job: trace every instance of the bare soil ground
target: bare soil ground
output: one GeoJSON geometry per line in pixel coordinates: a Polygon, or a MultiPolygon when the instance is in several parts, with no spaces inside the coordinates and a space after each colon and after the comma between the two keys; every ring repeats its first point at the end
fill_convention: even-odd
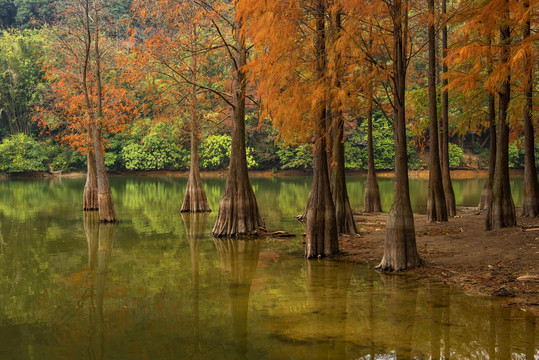
{"type": "MultiPolygon", "coordinates": [[[[491,294],[503,287],[507,297],[506,305],[522,308],[539,316],[539,218],[518,218],[518,226],[499,230],[485,231],[485,214],[473,208],[460,207],[457,211],[458,215],[447,222],[427,224],[425,215],[415,215],[416,240],[419,253],[424,261],[424,266],[408,272],[421,277],[434,278],[448,284],[456,285],[471,293],[491,294]]],[[[374,267],[381,261],[384,249],[386,213],[378,213],[355,215],[360,236],[343,236],[341,243],[342,259],[366,262],[374,267]]]]}

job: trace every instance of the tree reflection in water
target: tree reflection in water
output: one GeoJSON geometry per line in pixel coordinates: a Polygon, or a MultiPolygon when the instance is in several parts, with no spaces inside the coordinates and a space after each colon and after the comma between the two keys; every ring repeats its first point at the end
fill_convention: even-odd
{"type": "MultiPolygon", "coordinates": [[[[391,333],[385,334],[386,342],[390,349],[395,350],[395,359],[413,359],[414,357],[412,344],[413,340],[414,329],[416,322],[416,311],[418,295],[417,283],[413,283],[409,277],[393,274],[379,273],[382,280],[386,297],[386,306],[385,310],[391,333]]],[[[425,357],[423,354],[419,354],[419,358],[425,357]]]]}
{"type": "Polygon", "coordinates": [[[194,358],[196,359],[200,358],[201,349],[200,336],[200,279],[199,272],[200,250],[202,239],[204,239],[206,234],[206,228],[209,216],[209,212],[201,212],[197,213],[187,212],[182,212],[181,215],[189,243],[190,250],[191,268],[192,276],[191,280],[192,284],[192,299],[193,329],[193,350],[194,358]]]}
{"type": "Polygon", "coordinates": [[[233,331],[234,336],[237,348],[237,358],[242,359],[247,358],[247,339],[248,305],[250,292],[252,281],[256,271],[260,252],[261,240],[243,240],[227,238],[213,238],[219,257],[222,271],[228,285],[228,294],[230,299],[233,331]]]}
{"type": "Polygon", "coordinates": [[[355,264],[351,262],[336,262],[328,260],[318,261],[307,260],[306,264],[307,298],[309,310],[311,315],[309,321],[311,336],[315,341],[316,353],[320,358],[335,359],[346,359],[347,301],[350,282],[355,264]]]}
{"type": "Polygon", "coordinates": [[[84,229],[88,244],[88,265],[89,269],[88,276],[89,315],[90,325],[89,354],[91,359],[104,359],[104,328],[103,303],[106,279],[109,262],[113,246],[113,240],[116,227],[115,223],[100,223],[98,214],[95,210],[90,212],[85,212],[83,221],[84,229]]]}

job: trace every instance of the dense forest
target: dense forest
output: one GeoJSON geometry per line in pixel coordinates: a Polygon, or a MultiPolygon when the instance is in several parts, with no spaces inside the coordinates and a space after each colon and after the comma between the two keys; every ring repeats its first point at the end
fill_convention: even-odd
{"type": "Polygon", "coordinates": [[[480,207],[487,210],[487,229],[514,225],[515,209],[509,187],[509,167],[525,168],[523,215],[539,215],[539,186],[537,182],[536,100],[537,88],[537,12],[534,0],[435,1],[385,0],[198,1],[140,0],[111,2],[82,0],[52,2],[46,1],[1,1],[0,21],[0,171],[10,173],[33,171],[88,171],[84,200],[84,210],[99,210],[100,221],[116,221],[107,171],[190,170],[182,211],[210,211],[198,169],[230,169],[212,235],[223,236],[253,233],[264,227],[246,169],[312,169],[313,183],[305,212],[298,217],[306,222],[306,257],[333,256],[338,250],[337,235],[356,233],[345,182],[345,169],[368,169],[364,211],[381,211],[376,169],[392,169],[395,173],[395,199],[388,218],[385,253],[380,269],[399,270],[419,265],[408,188],[408,169],[429,169],[427,221],[445,221],[456,213],[449,169],[459,167],[467,153],[477,155],[479,165],[490,170],[480,207]]]}

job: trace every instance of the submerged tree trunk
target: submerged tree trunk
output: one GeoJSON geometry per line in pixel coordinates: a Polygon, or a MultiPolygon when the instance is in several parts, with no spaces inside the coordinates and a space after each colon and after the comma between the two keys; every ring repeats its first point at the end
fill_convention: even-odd
{"type": "MultiPolygon", "coordinates": [[[[318,105],[314,110],[315,122],[315,146],[314,159],[313,180],[310,197],[306,211],[306,240],[305,257],[312,258],[335,255],[338,251],[338,236],[334,203],[331,195],[326,154],[326,136],[325,132],[326,110],[325,101],[320,101],[318,105]]],[[[326,9],[323,0],[318,0],[316,6],[316,32],[315,43],[317,80],[323,79],[326,69],[325,54],[325,26],[324,21],[326,9]]]]}
{"type": "Polygon", "coordinates": [[[428,0],[428,6],[430,17],[428,28],[428,41],[429,63],[428,84],[429,106],[429,118],[430,132],[429,136],[430,146],[430,161],[427,208],[427,222],[444,221],[448,221],[446,203],[442,179],[440,164],[438,137],[438,124],[437,107],[436,84],[436,58],[435,35],[434,4],[434,0],[428,0]]]}
{"type": "Polygon", "coordinates": [[[116,217],[113,199],[106,168],[104,161],[104,155],[100,131],[94,129],[93,134],[96,167],[98,194],[98,199],[99,217],[101,222],[116,222],[116,217]]]}
{"type": "Polygon", "coordinates": [[[480,201],[478,206],[478,210],[486,210],[492,195],[492,190],[494,179],[496,159],[496,144],[497,140],[496,131],[496,124],[495,101],[495,94],[489,94],[489,119],[490,123],[489,130],[490,143],[489,148],[489,154],[488,177],[484,187],[481,194],[480,201]]]}
{"type": "MultiPolygon", "coordinates": [[[[524,195],[522,216],[529,217],[534,217],[539,216],[539,185],[535,163],[535,151],[533,119],[533,88],[534,70],[533,51],[531,43],[526,51],[525,72],[526,70],[525,81],[525,95],[526,99],[524,113],[525,156],[524,179],[524,195]]],[[[528,16],[524,31],[524,41],[528,40],[531,34],[531,24],[528,16]]],[[[529,1],[525,1],[524,6],[525,10],[529,10],[529,1]]]]}
{"type": "Polygon", "coordinates": [[[260,215],[254,193],[248,175],[245,140],[245,119],[246,77],[244,70],[246,63],[247,52],[244,41],[240,34],[240,25],[236,23],[235,36],[236,53],[233,84],[233,111],[232,140],[229,170],[224,192],[221,198],[217,219],[211,234],[218,237],[227,236],[233,236],[256,233],[259,227],[264,227],[264,222],[260,215]]]}
{"type": "Polygon", "coordinates": [[[395,0],[390,9],[394,15],[393,22],[394,49],[393,58],[393,71],[394,119],[393,123],[395,147],[395,183],[394,200],[388,215],[383,259],[376,269],[386,271],[397,271],[419,266],[422,262],[417,251],[413,215],[410,201],[408,175],[405,116],[406,60],[407,14],[407,3],[404,7],[401,0],[395,0]]]}
{"type": "MultiPolygon", "coordinates": [[[[441,149],[441,172],[445,200],[446,204],[447,215],[450,217],[456,216],[456,204],[455,197],[450,174],[449,161],[449,154],[448,150],[449,142],[449,103],[448,90],[442,90],[442,128],[440,134],[441,141],[439,145],[441,149]]],[[[445,61],[448,47],[448,34],[446,12],[446,4],[447,0],[442,0],[442,9],[444,25],[442,31],[442,55],[445,61]]],[[[442,66],[442,71],[444,75],[448,73],[448,66],[444,60],[442,66]]],[[[448,87],[448,79],[444,78],[442,82],[443,88],[448,87]]]]}
{"type": "Polygon", "coordinates": [[[98,210],[98,194],[97,181],[96,168],[95,157],[93,151],[90,147],[87,152],[87,173],[83,196],[83,211],[89,211],[98,210]]]}
{"type": "Polygon", "coordinates": [[[372,99],[369,100],[367,119],[368,117],[368,169],[364,200],[364,212],[382,212],[379,188],[374,161],[374,149],[372,129],[373,119],[373,112],[372,99]]]}
{"type": "MultiPolygon", "coordinates": [[[[516,219],[515,208],[511,192],[509,179],[508,158],[509,128],[507,121],[507,112],[510,100],[510,75],[508,74],[501,85],[501,89],[499,94],[498,134],[497,138],[495,171],[492,196],[487,209],[486,226],[487,230],[513,226],[516,224],[516,219]]],[[[510,34],[510,27],[505,23],[500,30],[500,41],[502,46],[501,55],[501,60],[503,64],[507,65],[509,58],[509,52],[508,45],[511,41],[510,34]]]]}
{"type": "MultiPolygon", "coordinates": [[[[197,111],[197,89],[196,85],[191,85],[191,102],[190,107],[191,125],[190,134],[191,140],[190,163],[189,176],[184,199],[180,212],[207,212],[211,211],[208,203],[203,185],[201,180],[199,164],[198,146],[199,142],[199,121],[197,111]]],[[[197,80],[197,66],[196,53],[193,57],[193,65],[191,71],[191,77],[192,84],[196,84],[197,80]]],[[[196,37],[196,32],[192,35],[196,37]]]]}
{"type": "Polygon", "coordinates": [[[116,217],[113,199],[106,168],[104,161],[104,154],[101,133],[101,121],[103,117],[103,107],[102,103],[103,95],[103,90],[101,82],[101,55],[99,46],[100,42],[99,33],[100,29],[99,20],[99,10],[96,6],[94,15],[95,29],[94,53],[95,59],[95,72],[97,96],[97,114],[96,123],[91,131],[93,138],[93,144],[95,156],[97,180],[99,216],[101,222],[116,222],[116,217]]]}

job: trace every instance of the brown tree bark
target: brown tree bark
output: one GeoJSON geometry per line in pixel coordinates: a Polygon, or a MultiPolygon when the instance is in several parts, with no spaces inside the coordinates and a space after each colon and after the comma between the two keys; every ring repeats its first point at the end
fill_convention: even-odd
{"type": "MultiPolygon", "coordinates": [[[[525,65],[525,95],[526,99],[524,111],[525,158],[524,175],[524,195],[522,216],[529,217],[535,217],[539,216],[539,185],[535,163],[535,147],[534,138],[535,134],[533,124],[533,90],[534,68],[533,50],[531,43],[526,50],[525,65]]],[[[524,43],[528,40],[531,34],[531,29],[530,14],[528,17],[524,27],[524,43]]],[[[528,1],[524,1],[524,8],[527,12],[530,6],[528,1]]]]}
{"type": "Polygon", "coordinates": [[[264,227],[264,222],[260,215],[254,193],[248,175],[245,141],[245,120],[246,76],[244,70],[247,60],[247,52],[244,40],[240,32],[241,24],[237,21],[234,28],[235,40],[235,53],[232,90],[233,94],[233,120],[231,136],[232,140],[229,170],[224,192],[221,198],[217,219],[211,234],[217,237],[228,236],[233,236],[256,233],[259,227],[264,227]]]}
{"type": "Polygon", "coordinates": [[[495,101],[495,94],[489,94],[489,120],[490,124],[489,129],[489,143],[490,141],[489,150],[489,154],[488,177],[481,194],[480,201],[478,206],[478,210],[486,210],[489,202],[492,195],[492,190],[494,179],[495,168],[496,160],[496,124],[495,101]]]}
{"type": "MultiPolygon", "coordinates": [[[[447,216],[452,217],[456,215],[456,204],[455,197],[450,174],[448,146],[449,146],[449,100],[447,87],[448,85],[448,79],[444,77],[442,81],[443,90],[442,91],[442,128],[440,133],[441,163],[441,172],[445,200],[446,204],[447,216]]],[[[444,25],[442,29],[442,55],[444,60],[447,53],[448,45],[448,33],[446,13],[446,4],[447,0],[442,0],[442,9],[444,25]]],[[[442,68],[442,72],[445,76],[448,72],[448,67],[445,61],[443,61],[442,68]]]]}
{"type": "Polygon", "coordinates": [[[410,200],[408,176],[405,115],[406,61],[406,44],[408,15],[407,11],[408,5],[406,0],[404,6],[402,0],[396,0],[390,5],[393,21],[393,34],[394,38],[393,59],[393,85],[394,119],[393,123],[395,147],[395,183],[394,200],[388,215],[383,259],[376,269],[387,271],[398,271],[419,266],[422,262],[417,251],[415,236],[414,221],[410,200]]]}
{"type": "Polygon", "coordinates": [[[102,92],[101,75],[101,55],[99,45],[100,40],[99,37],[100,32],[99,15],[99,10],[96,6],[94,13],[95,31],[94,49],[95,65],[95,74],[97,89],[97,112],[96,123],[92,131],[94,154],[95,154],[98,196],[99,217],[101,222],[116,222],[116,217],[113,199],[106,168],[104,161],[104,154],[101,133],[101,121],[103,116],[102,109],[102,100],[103,96],[102,92]]]}
{"type": "Polygon", "coordinates": [[[190,162],[189,175],[184,198],[180,212],[210,212],[211,210],[208,203],[200,174],[198,149],[199,141],[199,136],[200,126],[197,111],[198,109],[197,94],[198,87],[196,87],[198,67],[197,56],[195,47],[196,35],[196,29],[193,29],[192,40],[192,51],[193,49],[191,72],[191,88],[190,111],[191,123],[190,136],[191,140],[190,157],[190,162]]]}
{"type": "MultiPolygon", "coordinates": [[[[510,188],[508,162],[509,128],[507,121],[507,112],[510,100],[510,75],[509,72],[502,83],[499,92],[498,137],[497,135],[496,160],[492,195],[487,209],[486,226],[487,230],[509,227],[516,225],[516,219],[515,208],[510,188]]],[[[509,45],[511,41],[509,25],[503,24],[500,29],[501,57],[502,64],[507,65],[509,58],[509,45]]]]}
{"type": "Polygon", "coordinates": [[[331,188],[336,214],[337,230],[338,234],[357,234],[357,230],[353,215],[352,209],[349,200],[347,189],[345,176],[344,153],[344,122],[342,114],[338,112],[334,116],[335,125],[334,123],[336,135],[334,139],[333,163],[332,174],[333,172],[331,188]]]}
{"type": "Polygon", "coordinates": [[[364,212],[381,212],[382,210],[379,188],[374,161],[374,149],[372,129],[373,119],[373,110],[372,99],[369,100],[367,117],[368,123],[368,169],[364,200],[364,212]]]}
{"type": "MultiPolygon", "coordinates": [[[[326,151],[326,110],[325,101],[321,101],[313,111],[315,118],[315,142],[314,159],[313,180],[310,197],[306,211],[306,240],[305,257],[312,258],[335,255],[338,251],[338,236],[335,209],[330,189],[326,151]]],[[[316,75],[318,80],[323,79],[326,71],[325,28],[325,18],[326,8],[324,0],[317,0],[316,5],[316,33],[314,46],[316,54],[316,75]]]]}
{"type": "Polygon", "coordinates": [[[441,173],[439,152],[438,135],[437,97],[436,92],[436,48],[435,39],[434,0],[428,0],[428,7],[430,18],[428,26],[428,43],[429,61],[428,84],[429,106],[429,118],[430,132],[429,136],[430,144],[430,161],[427,208],[427,222],[444,221],[448,221],[446,203],[441,173]]]}
{"type": "Polygon", "coordinates": [[[97,181],[95,161],[95,157],[93,153],[93,149],[89,148],[87,152],[87,170],[86,181],[83,194],[83,211],[89,211],[98,210],[98,196],[97,181]]]}
{"type": "MultiPolygon", "coordinates": [[[[344,119],[341,109],[333,103],[332,106],[334,111],[330,111],[333,116],[329,119],[328,134],[331,130],[330,142],[329,144],[332,151],[332,162],[329,162],[331,169],[330,173],[332,195],[336,213],[337,229],[338,234],[356,234],[357,230],[349,200],[346,183],[345,170],[344,127],[344,119]]],[[[341,13],[336,11],[334,22],[333,35],[332,42],[336,42],[340,36],[341,22],[341,13]]],[[[333,86],[336,90],[341,88],[341,62],[339,57],[337,56],[335,63],[336,74],[334,78],[334,82],[333,86]]]]}

